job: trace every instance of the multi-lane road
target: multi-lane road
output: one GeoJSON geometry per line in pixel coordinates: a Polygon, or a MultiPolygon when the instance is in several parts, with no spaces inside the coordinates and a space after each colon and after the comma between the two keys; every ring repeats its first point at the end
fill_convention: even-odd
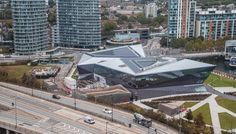
{"type": "MultiPolygon", "coordinates": [[[[96,122],[94,125],[91,125],[84,123],[83,118],[88,115],[82,112],[76,111],[72,109],[67,108],[60,105],[56,104],[40,99],[14,91],[8,89],[0,86],[0,104],[11,107],[12,103],[16,103],[17,123],[19,126],[25,125],[32,126],[32,129],[39,128],[44,131],[41,133],[51,133],[74,134],[103,134],[107,132],[112,133],[127,134],[125,133],[136,134],[141,134],[145,132],[135,128],[129,128],[119,124],[113,123],[97,117],[93,117],[96,122]]],[[[9,111],[0,113],[0,118],[8,120],[15,120],[15,113],[14,115],[15,110],[11,110],[9,111]]]]}
{"type": "MultiPolygon", "coordinates": [[[[153,123],[153,128],[149,129],[149,130],[146,128],[133,123],[133,115],[129,113],[124,112],[116,109],[114,109],[113,114],[113,119],[128,126],[128,124],[131,124],[133,126],[129,129],[138,129],[143,132],[146,133],[154,134],[158,133],[159,134],[163,134],[168,133],[173,134],[177,133],[176,131],[166,126],[159,123],[153,123]],[[157,132],[154,131],[154,129],[157,129],[157,132]]],[[[112,115],[105,114],[102,110],[106,107],[105,106],[88,102],[86,101],[80,100],[76,100],[76,109],[83,111],[85,111],[92,114],[104,117],[104,118],[111,119],[112,117],[112,115]]],[[[74,106],[74,99],[69,97],[62,96],[61,99],[53,99],[51,93],[49,93],[37,90],[34,90],[34,96],[36,96],[42,99],[57,103],[57,104],[61,104],[65,106],[75,107],[74,106]]],[[[32,89],[14,85],[0,82],[0,86],[2,86],[18,91],[25,93],[30,95],[32,93],[32,89]]],[[[26,100],[30,101],[34,101],[33,100],[24,99],[26,102],[26,100]]],[[[32,99],[34,97],[30,98],[32,99]]]]}

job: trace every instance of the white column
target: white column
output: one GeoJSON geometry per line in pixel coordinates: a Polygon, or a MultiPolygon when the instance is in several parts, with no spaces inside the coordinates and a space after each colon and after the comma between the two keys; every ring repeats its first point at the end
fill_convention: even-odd
{"type": "Polygon", "coordinates": [[[223,28],[223,21],[221,21],[221,29],[220,36],[222,39],[222,36],[223,32],[222,34],[223,28]]]}
{"type": "Polygon", "coordinates": [[[206,39],[206,22],[205,20],[204,29],[204,39],[206,39]]]}
{"type": "Polygon", "coordinates": [[[232,29],[231,38],[233,38],[234,32],[234,20],[232,20],[232,29]]]}

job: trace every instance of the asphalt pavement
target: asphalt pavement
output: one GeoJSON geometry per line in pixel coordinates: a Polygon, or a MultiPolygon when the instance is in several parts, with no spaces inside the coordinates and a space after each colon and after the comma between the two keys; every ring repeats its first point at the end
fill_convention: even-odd
{"type": "MultiPolygon", "coordinates": [[[[89,114],[81,112],[50,102],[21,93],[2,87],[0,87],[0,104],[10,107],[12,102],[16,104],[17,121],[19,126],[25,125],[32,126],[32,131],[36,128],[44,129],[46,131],[41,132],[45,134],[49,132],[61,134],[104,134],[106,131],[110,133],[119,134],[142,134],[146,132],[140,131],[140,129],[134,128],[129,128],[119,124],[115,123],[93,116],[89,115],[95,120],[96,123],[92,125],[83,122],[84,117],[89,114]]],[[[9,111],[5,111],[0,113],[0,119],[4,117],[4,120],[8,120],[10,119],[14,121],[15,115],[14,107],[9,111]]]]}
{"type": "MultiPolygon", "coordinates": [[[[132,127],[135,127],[150,134],[167,134],[165,133],[173,134],[177,133],[176,131],[165,126],[165,125],[153,122],[153,128],[149,129],[138,125],[134,123],[133,122],[133,115],[129,113],[115,109],[114,108],[113,115],[113,119],[118,122],[125,124],[127,127],[129,123],[130,125],[131,123],[132,127]],[[159,130],[156,132],[153,130],[155,129],[159,130]]],[[[90,113],[98,116],[103,117],[107,119],[111,119],[112,117],[112,115],[105,114],[102,110],[106,107],[105,106],[88,102],[86,101],[80,100],[76,100],[76,109],[90,113]]],[[[51,93],[49,93],[37,90],[34,90],[34,96],[36,96],[42,99],[46,100],[67,106],[72,107],[74,107],[74,99],[69,97],[63,96],[61,96],[61,99],[53,99],[51,93]]],[[[32,89],[27,88],[10,84],[0,82],[0,85],[3,86],[10,88],[14,90],[18,91],[31,95],[32,91],[32,89]]]]}

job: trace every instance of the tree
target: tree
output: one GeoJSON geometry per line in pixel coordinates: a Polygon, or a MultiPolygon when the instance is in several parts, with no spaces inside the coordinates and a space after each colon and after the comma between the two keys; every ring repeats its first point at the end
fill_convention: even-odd
{"type": "Polygon", "coordinates": [[[128,21],[128,17],[124,15],[122,15],[118,18],[121,19],[123,21],[128,21]]]}
{"type": "Polygon", "coordinates": [[[147,24],[147,19],[143,13],[141,13],[136,16],[138,17],[136,17],[138,22],[142,24],[147,24]]]}
{"type": "Polygon", "coordinates": [[[128,24],[128,29],[132,29],[133,27],[131,23],[128,24]]]}
{"type": "Polygon", "coordinates": [[[50,8],[54,7],[56,4],[54,0],[49,0],[48,3],[50,8]]]}
{"type": "Polygon", "coordinates": [[[205,126],[205,123],[203,119],[202,113],[201,113],[197,114],[197,115],[194,119],[194,123],[198,126],[200,127],[205,126]]]}
{"type": "Polygon", "coordinates": [[[108,32],[110,32],[116,29],[117,28],[117,24],[115,22],[111,21],[107,21],[105,22],[104,22],[103,26],[105,31],[108,32]]]}
{"type": "Polygon", "coordinates": [[[167,47],[167,39],[168,38],[165,37],[161,38],[160,43],[161,46],[163,47],[167,47]]]}
{"type": "Polygon", "coordinates": [[[174,48],[184,48],[186,43],[187,43],[187,39],[181,38],[177,39],[175,39],[171,40],[171,46],[174,48]]]}
{"type": "Polygon", "coordinates": [[[48,22],[52,25],[55,25],[56,23],[56,13],[54,12],[49,12],[48,18],[48,22]]]}
{"type": "Polygon", "coordinates": [[[192,120],[193,119],[193,115],[191,110],[188,110],[185,117],[186,118],[189,120],[192,120]]]}
{"type": "Polygon", "coordinates": [[[136,22],[136,17],[134,16],[130,16],[128,19],[129,22],[136,22]]]}

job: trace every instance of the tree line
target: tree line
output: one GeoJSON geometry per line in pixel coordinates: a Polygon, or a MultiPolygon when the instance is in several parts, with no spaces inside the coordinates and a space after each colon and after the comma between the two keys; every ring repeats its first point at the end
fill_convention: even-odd
{"type": "Polygon", "coordinates": [[[197,38],[184,38],[172,39],[169,44],[167,42],[167,38],[162,38],[160,42],[161,46],[163,47],[167,47],[167,44],[170,47],[178,49],[182,49],[188,52],[209,52],[220,51],[224,51],[225,45],[225,41],[229,40],[230,38],[228,37],[222,38],[215,40],[204,40],[204,38],[203,37],[199,37],[197,38]]]}

